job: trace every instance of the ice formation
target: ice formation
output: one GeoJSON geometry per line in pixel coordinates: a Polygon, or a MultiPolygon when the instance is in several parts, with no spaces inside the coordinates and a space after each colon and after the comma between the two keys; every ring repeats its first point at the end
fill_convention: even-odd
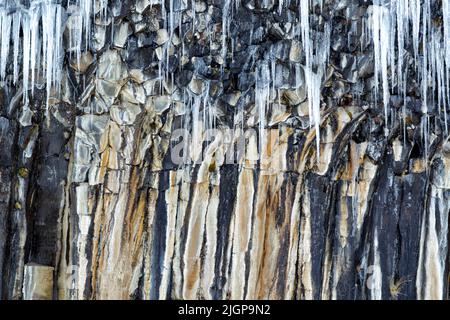
{"type": "MultiPolygon", "coordinates": [[[[412,67],[418,76],[415,80],[420,84],[421,112],[425,115],[437,108],[442,116],[440,120],[444,131],[448,134],[447,107],[450,102],[449,84],[450,80],[450,8],[448,0],[443,0],[437,4],[429,0],[374,0],[367,10],[366,22],[369,27],[375,65],[374,76],[374,105],[382,102],[387,134],[392,120],[391,95],[395,94],[403,98],[403,119],[408,111],[406,85],[412,67]],[[441,7],[443,23],[435,23],[431,17],[436,7],[441,7]],[[409,63],[407,54],[412,54],[414,64],[409,63]],[[408,53],[410,47],[413,52],[408,53]]],[[[82,51],[89,50],[90,38],[94,16],[99,16],[106,23],[110,23],[107,0],[70,0],[64,3],[53,0],[2,0],[0,4],[0,76],[4,85],[17,84],[22,78],[23,101],[26,106],[37,87],[46,87],[47,99],[58,92],[61,80],[63,53],[63,36],[70,16],[72,26],[69,33],[69,51],[79,61],[82,51]],[[8,79],[7,74],[13,75],[8,79]]],[[[310,122],[315,131],[318,157],[320,152],[321,95],[330,49],[330,21],[326,23],[326,30],[316,30],[311,20],[311,10],[323,10],[324,2],[317,0],[280,1],[270,9],[281,13],[284,6],[298,5],[297,25],[293,29],[302,45],[304,58],[302,65],[305,74],[310,122]]],[[[158,49],[162,57],[159,64],[160,90],[171,75],[168,69],[171,44],[177,34],[175,30],[181,26],[182,20],[180,11],[174,8],[175,0],[165,1],[148,1],[151,6],[158,5],[162,7],[164,26],[168,37],[158,49]]],[[[275,65],[274,60],[255,63],[256,82],[255,89],[257,93],[255,101],[259,114],[261,132],[265,127],[267,110],[276,98],[276,94],[267,93],[274,76],[273,72],[262,72],[261,68],[266,69],[266,64],[275,65]],[[262,79],[263,75],[271,79],[262,79]]],[[[221,46],[220,53],[224,66],[232,57],[235,44],[230,34],[233,12],[245,4],[240,1],[227,0],[223,2],[221,28],[221,46]]],[[[429,118],[425,116],[423,122],[424,141],[428,139],[429,118]]],[[[195,10],[191,10],[193,32],[197,26],[195,19],[195,10]]],[[[270,7],[272,1],[263,1],[258,3],[262,8],[270,7]]],[[[193,0],[185,4],[192,7],[196,5],[193,0]]],[[[213,29],[209,28],[209,38],[213,36],[213,29]]],[[[212,111],[207,116],[214,118],[212,111]]]]}
{"type": "Polygon", "coordinates": [[[450,39],[449,35],[449,24],[450,14],[448,0],[442,0],[442,25],[432,20],[432,0],[392,0],[388,1],[376,0],[371,8],[371,21],[375,63],[375,102],[381,100],[384,107],[385,120],[389,129],[389,119],[392,115],[390,98],[390,94],[396,94],[404,98],[402,110],[404,120],[408,109],[406,99],[406,82],[411,80],[409,76],[409,69],[414,68],[417,75],[416,82],[420,84],[421,110],[424,116],[421,121],[425,151],[428,147],[429,131],[430,122],[429,115],[430,110],[437,109],[442,116],[440,121],[446,135],[448,134],[447,113],[447,108],[449,101],[449,90],[448,83],[450,67],[449,50],[450,39]],[[410,65],[405,60],[408,47],[412,47],[414,64],[410,65]],[[381,94],[377,93],[381,85],[381,94]]]}
{"type": "Polygon", "coordinates": [[[266,116],[269,100],[270,102],[270,84],[268,80],[270,77],[270,72],[268,63],[265,61],[258,66],[256,73],[255,98],[255,103],[257,108],[259,121],[259,147],[261,157],[264,153],[263,150],[265,145],[266,135],[265,133],[266,129],[266,116]]]}
{"type": "Polygon", "coordinates": [[[377,92],[379,85],[379,77],[381,74],[382,89],[382,93],[385,117],[386,122],[388,119],[387,109],[389,104],[389,95],[388,72],[388,64],[390,57],[389,53],[390,33],[390,11],[385,7],[378,4],[373,6],[373,37],[375,61],[375,95],[378,96],[377,92]]]}
{"type": "Polygon", "coordinates": [[[69,1],[66,9],[59,1],[49,0],[3,0],[0,4],[0,27],[1,31],[0,46],[0,72],[1,80],[7,82],[6,75],[7,66],[12,63],[13,73],[12,84],[17,84],[21,73],[24,106],[29,103],[29,89],[33,95],[35,89],[42,81],[38,80],[43,78],[46,86],[47,98],[50,98],[52,88],[55,88],[57,93],[60,85],[63,56],[62,54],[63,34],[67,15],[78,15],[81,26],[76,34],[71,33],[69,42],[79,57],[82,49],[82,36],[84,32],[86,47],[89,42],[89,37],[91,24],[92,0],[83,0],[69,1]]]}

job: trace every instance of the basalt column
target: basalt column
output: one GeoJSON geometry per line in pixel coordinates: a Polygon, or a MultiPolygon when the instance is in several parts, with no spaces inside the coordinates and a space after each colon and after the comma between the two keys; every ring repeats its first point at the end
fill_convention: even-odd
{"type": "Polygon", "coordinates": [[[450,147],[448,121],[450,106],[450,0],[70,0],[1,0],[0,13],[0,298],[10,299],[448,299],[449,276],[450,147]]]}

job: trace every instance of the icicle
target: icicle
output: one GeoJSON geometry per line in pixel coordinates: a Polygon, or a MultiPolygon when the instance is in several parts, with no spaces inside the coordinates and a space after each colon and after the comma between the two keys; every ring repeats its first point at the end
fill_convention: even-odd
{"type": "MultiPolygon", "coordinates": [[[[13,69],[13,84],[18,83],[20,72],[22,76],[24,105],[30,101],[28,92],[31,88],[31,96],[34,92],[36,79],[39,75],[46,79],[47,91],[47,104],[53,87],[59,92],[62,69],[62,61],[61,56],[63,32],[63,8],[61,4],[52,0],[32,0],[28,1],[13,1],[0,4],[0,78],[4,80],[10,54],[10,43],[13,43],[12,63],[13,69]],[[22,52],[22,62],[19,62],[19,57],[22,52]]],[[[69,44],[72,50],[76,50],[78,59],[81,53],[82,36],[85,32],[87,46],[90,30],[93,0],[73,0],[74,4],[78,5],[79,11],[68,13],[77,17],[75,32],[69,35],[69,44]]],[[[102,3],[107,3],[107,0],[102,0],[102,3]]]]}
{"type": "Polygon", "coordinates": [[[259,152],[261,161],[264,154],[265,141],[266,119],[267,105],[269,100],[270,92],[270,71],[269,66],[267,61],[263,61],[257,68],[256,72],[255,87],[255,102],[258,113],[259,119],[259,152]]]}
{"type": "Polygon", "coordinates": [[[316,144],[317,158],[320,159],[320,108],[321,84],[322,74],[315,74],[310,71],[307,72],[310,73],[310,81],[308,85],[308,94],[312,112],[312,118],[316,134],[316,144]]]}
{"type": "Polygon", "coordinates": [[[421,83],[422,91],[422,111],[425,116],[428,112],[428,103],[427,99],[428,93],[428,80],[429,76],[428,61],[428,40],[427,36],[428,30],[428,13],[429,7],[425,3],[423,12],[422,31],[422,48],[423,52],[422,71],[422,79],[421,83]]]}
{"type": "Polygon", "coordinates": [[[376,98],[379,84],[379,75],[381,74],[382,87],[383,91],[383,99],[385,122],[387,126],[388,120],[388,107],[390,96],[388,78],[388,70],[389,48],[391,32],[390,27],[390,14],[388,8],[381,6],[379,0],[377,0],[373,6],[372,19],[375,65],[375,73],[374,77],[375,85],[375,92],[376,98]]]}
{"type": "MultiPolygon", "coordinates": [[[[309,16],[309,0],[305,1],[300,1],[300,24],[302,39],[303,48],[305,53],[306,66],[305,67],[305,79],[308,92],[308,106],[310,118],[310,122],[315,125],[315,120],[313,112],[313,83],[312,60],[312,53],[310,33],[309,16]]],[[[320,138],[316,135],[317,155],[317,159],[319,159],[320,145],[320,138]]],[[[317,135],[317,129],[316,132],[317,135]]]]}
{"type": "Polygon", "coordinates": [[[395,58],[396,60],[396,48],[395,46],[396,42],[395,31],[393,32],[391,31],[396,29],[396,20],[397,22],[396,8],[395,4],[391,3],[388,8],[389,12],[388,19],[387,24],[388,22],[387,30],[389,30],[390,34],[388,38],[388,64],[390,65],[391,77],[391,85],[394,86],[396,75],[395,58]]]}
{"type": "MultiPolygon", "coordinates": [[[[403,97],[402,114],[403,138],[406,143],[406,125],[405,121],[406,117],[406,83],[404,79],[404,60],[405,42],[405,38],[407,38],[408,30],[409,25],[408,24],[409,15],[408,4],[409,4],[408,0],[397,0],[396,5],[397,21],[396,19],[397,27],[397,50],[398,54],[397,59],[397,85],[398,93],[403,97]]],[[[393,6],[392,1],[395,0],[391,0],[391,7],[393,6]]]]}
{"type": "Polygon", "coordinates": [[[174,27],[175,23],[174,18],[174,12],[173,1],[175,0],[170,0],[169,3],[169,37],[170,41],[172,40],[174,32],[174,27]]]}
{"type": "Polygon", "coordinates": [[[396,0],[397,24],[397,47],[398,55],[397,60],[398,58],[397,65],[397,84],[399,93],[405,95],[406,88],[403,82],[403,59],[405,43],[405,35],[408,25],[407,26],[408,21],[407,20],[408,16],[406,10],[407,0],[396,0]]]}
{"type": "Polygon", "coordinates": [[[84,27],[85,39],[85,50],[87,50],[90,42],[91,19],[92,5],[92,0],[80,0],[79,6],[82,14],[82,22],[84,27]]]}
{"type": "Polygon", "coordinates": [[[48,106],[48,100],[51,94],[51,90],[55,85],[59,90],[59,85],[61,73],[61,63],[59,60],[59,56],[62,44],[61,42],[62,36],[61,24],[62,20],[62,14],[60,6],[50,3],[46,3],[43,7],[43,44],[46,49],[44,58],[45,60],[45,72],[47,95],[47,108],[48,106]]]}
{"type": "Polygon", "coordinates": [[[444,38],[444,52],[445,68],[446,72],[445,73],[445,77],[443,85],[443,94],[445,122],[446,133],[448,136],[448,129],[446,108],[450,103],[450,92],[449,88],[450,84],[450,9],[449,0],[442,0],[443,10],[443,16],[444,38]]]}
{"type": "Polygon", "coordinates": [[[305,74],[305,80],[307,88],[309,116],[311,125],[314,126],[316,137],[317,162],[320,158],[320,125],[321,121],[320,117],[321,91],[321,81],[326,68],[325,65],[329,58],[331,27],[327,22],[325,25],[325,30],[323,36],[317,41],[317,46],[314,48],[315,43],[311,39],[311,34],[309,16],[310,5],[309,1],[300,1],[300,27],[302,38],[303,47],[305,54],[305,60],[306,64],[304,68],[305,74]],[[317,65],[317,72],[313,72],[313,64],[317,65]]]}
{"type": "Polygon", "coordinates": [[[1,8],[0,15],[1,38],[2,39],[7,39],[7,41],[1,41],[0,66],[0,71],[1,79],[4,80],[6,75],[6,69],[7,61],[9,54],[9,50],[11,27],[11,16],[7,14],[6,10],[3,8],[1,8]]]}
{"type": "Polygon", "coordinates": [[[420,23],[421,1],[422,0],[409,0],[411,4],[410,5],[410,13],[412,21],[413,26],[412,27],[412,33],[413,43],[415,61],[417,66],[418,53],[419,49],[419,41],[420,23]]]}
{"type": "Polygon", "coordinates": [[[22,20],[23,40],[23,44],[22,48],[23,52],[23,88],[24,94],[23,96],[24,104],[28,104],[28,98],[29,76],[30,54],[31,39],[30,20],[29,15],[23,15],[22,20]]]}
{"type": "Polygon", "coordinates": [[[312,51],[311,48],[310,29],[309,22],[309,0],[305,0],[307,1],[300,1],[300,25],[301,29],[302,39],[303,48],[305,52],[306,62],[306,68],[309,69],[311,68],[312,51]]]}
{"type": "Polygon", "coordinates": [[[447,79],[446,83],[447,87],[447,92],[448,90],[449,81],[448,80],[450,76],[450,9],[449,0],[444,0],[442,1],[443,7],[443,15],[444,37],[445,60],[447,79]]]}
{"type": "MultiPolygon", "coordinates": [[[[432,62],[433,62],[430,58],[429,53],[430,45],[429,41],[430,39],[428,35],[431,29],[431,19],[430,14],[431,10],[430,1],[426,0],[424,2],[422,28],[422,47],[423,53],[422,70],[422,79],[421,83],[422,89],[422,112],[424,116],[422,119],[425,124],[425,128],[423,129],[425,150],[425,159],[428,159],[429,141],[429,136],[430,122],[428,114],[428,91],[429,80],[431,80],[432,72],[432,62]]],[[[426,165],[428,165],[428,161],[425,161],[426,165]]]]}
{"type": "Polygon", "coordinates": [[[228,48],[227,47],[227,38],[229,26],[230,16],[231,11],[230,13],[231,0],[225,0],[222,13],[222,53],[221,53],[223,60],[223,65],[227,64],[226,63],[226,57],[228,48]]]}
{"type": "MultiPolygon", "coordinates": [[[[61,6],[57,6],[56,8],[55,31],[55,52],[56,58],[55,56],[56,64],[55,73],[53,78],[54,80],[54,85],[56,85],[59,95],[59,91],[60,87],[59,84],[61,80],[62,68],[60,58],[60,53],[62,49],[62,36],[63,32],[62,19],[62,12],[63,10],[61,6]]],[[[47,98],[48,100],[48,95],[47,98]]]]}
{"type": "Polygon", "coordinates": [[[13,48],[13,64],[14,68],[13,82],[15,85],[18,81],[19,73],[19,64],[18,60],[19,52],[19,38],[21,19],[21,13],[22,12],[18,11],[17,12],[13,14],[13,29],[12,34],[14,43],[13,48]]]}
{"type": "Polygon", "coordinates": [[[202,137],[203,131],[202,122],[200,117],[201,96],[194,95],[191,103],[192,121],[192,140],[191,147],[192,145],[191,158],[193,159],[194,163],[199,160],[199,156],[201,155],[202,149],[202,137]]]}
{"type": "Polygon", "coordinates": [[[34,94],[35,74],[36,68],[36,64],[40,50],[38,50],[39,41],[38,36],[39,28],[40,14],[40,10],[39,6],[32,4],[29,11],[30,19],[30,29],[31,33],[30,46],[30,57],[31,79],[31,91],[32,95],[34,94]]]}

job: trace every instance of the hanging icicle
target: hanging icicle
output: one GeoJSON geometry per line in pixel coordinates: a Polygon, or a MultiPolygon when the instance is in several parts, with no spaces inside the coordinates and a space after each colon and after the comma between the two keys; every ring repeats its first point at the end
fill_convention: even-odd
{"type": "MultiPolygon", "coordinates": [[[[425,116],[437,107],[441,118],[443,131],[448,134],[447,107],[450,103],[450,11],[449,0],[442,0],[442,23],[433,23],[431,11],[435,8],[430,0],[375,0],[369,8],[368,20],[362,22],[369,27],[373,43],[375,100],[382,103],[387,130],[393,122],[393,111],[390,105],[391,94],[400,96],[403,100],[402,113],[404,119],[408,114],[407,97],[407,85],[409,74],[415,74],[415,80],[420,86],[421,111],[425,116]],[[407,60],[408,55],[414,59],[414,66],[407,60]]],[[[62,40],[66,18],[72,16],[74,25],[69,35],[69,53],[75,55],[78,62],[83,51],[89,49],[92,21],[94,14],[101,19],[107,19],[109,0],[73,0],[66,2],[50,0],[10,0],[0,3],[0,78],[4,84],[22,82],[24,104],[34,94],[37,81],[44,78],[48,99],[55,88],[58,93],[61,78],[63,57],[62,40]],[[10,68],[12,77],[7,77],[10,68]]],[[[326,30],[316,30],[313,12],[325,10],[326,6],[323,1],[295,1],[299,9],[296,32],[302,45],[304,58],[301,63],[305,76],[310,122],[316,133],[318,159],[320,154],[321,92],[330,49],[329,33],[331,20],[324,23],[326,30]]],[[[150,1],[150,6],[158,4],[161,8],[167,39],[158,50],[159,59],[160,91],[164,90],[166,80],[173,77],[168,70],[173,40],[179,36],[175,30],[182,24],[182,14],[175,0],[165,1],[150,1]]],[[[219,54],[222,59],[222,68],[226,67],[226,59],[236,48],[236,43],[229,39],[230,27],[234,12],[238,12],[244,4],[238,1],[227,0],[223,2],[219,54]]],[[[285,0],[277,2],[273,8],[279,15],[295,2],[285,0]]],[[[275,60],[270,60],[268,82],[272,84],[271,96],[276,95],[273,83],[275,60]]],[[[195,1],[191,1],[190,8],[193,21],[192,26],[194,32],[198,26],[195,7],[195,1]]],[[[265,1],[260,5],[265,8],[270,7],[271,1],[265,1]]],[[[261,117],[266,114],[260,102],[261,117]]],[[[213,43],[213,36],[209,33],[208,42],[213,43]]],[[[250,41],[253,36],[253,26],[250,30],[250,41]]],[[[207,26],[208,30],[213,30],[213,26],[207,26]]],[[[368,33],[363,32],[362,38],[368,33]]]]}
{"type": "Polygon", "coordinates": [[[390,16],[389,9],[381,4],[379,0],[376,0],[373,5],[372,20],[375,64],[375,73],[374,77],[375,83],[375,94],[377,97],[377,92],[379,85],[379,78],[381,75],[382,91],[382,98],[384,109],[385,123],[388,123],[388,116],[389,95],[390,97],[388,80],[389,52],[389,47],[391,35],[390,22],[390,16]]]}
{"type": "Polygon", "coordinates": [[[77,34],[70,34],[69,44],[76,53],[78,60],[81,54],[81,50],[86,50],[89,42],[93,1],[89,0],[77,0],[73,4],[70,0],[68,4],[72,11],[67,13],[60,2],[49,0],[32,0],[28,1],[12,0],[0,4],[0,78],[5,81],[8,65],[12,63],[13,84],[17,83],[21,73],[22,77],[23,100],[26,105],[29,101],[29,96],[34,94],[37,78],[46,78],[47,104],[53,87],[59,93],[63,59],[63,49],[62,44],[64,21],[64,14],[71,14],[79,16],[79,21],[81,25],[77,34]],[[82,36],[84,32],[86,46],[82,49],[82,36]]]}

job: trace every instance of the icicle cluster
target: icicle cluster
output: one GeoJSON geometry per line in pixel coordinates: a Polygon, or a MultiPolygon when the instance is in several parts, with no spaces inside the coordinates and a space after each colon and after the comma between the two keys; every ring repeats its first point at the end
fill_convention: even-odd
{"type": "Polygon", "coordinates": [[[313,39],[311,35],[310,24],[310,1],[300,1],[300,21],[301,37],[305,54],[306,65],[305,66],[305,77],[308,95],[308,105],[311,124],[314,126],[316,134],[317,160],[319,158],[320,152],[320,121],[321,87],[322,79],[326,70],[326,63],[328,62],[330,51],[330,38],[331,30],[330,25],[326,22],[324,35],[318,39],[313,39]],[[317,71],[313,72],[315,68],[317,71]]]}
{"type": "Polygon", "coordinates": [[[270,96],[270,83],[271,75],[268,62],[264,61],[257,67],[255,79],[256,80],[255,89],[255,103],[258,111],[259,123],[259,146],[260,154],[262,157],[266,138],[265,134],[266,126],[266,116],[267,110],[269,106],[270,96]]]}
{"type": "Polygon", "coordinates": [[[29,89],[33,95],[36,86],[45,82],[47,94],[47,105],[53,88],[59,91],[64,53],[62,43],[65,21],[68,14],[74,14],[79,16],[80,29],[76,34],[70,34],[69,41],[79,57],[82,44],[82,32],[86,35],[86,46],[89,42],[92,0],[84,0],[68,1],[68,8],[64,8],[58,1],[50,0],[3,0],[0,4],[0,27],[1,31],[0,46],[0,76],[2,81],[6,81],[7,67],[10,63],[13,67],[13,76],[12,83],[16,86],[22,73],[22,85],[24,106],[29,104],[29,89]],[[41,82],[37,79],[46,79],[41,82]]]}
{"type": "MultiPolygon", "coordinates": [[[[438,110],[442,117],[442,128],[448,135],[447,107],[450,103],[449,81],[450,77],[450,11],[449,0],[436,2],[429,0],[374,0],[368,11],[367,20],[372,40],[375,65],[374,84],[374,100],[383,104],[386,128],[389,129],[395,114],[391,105],[391,94],[403,97],[403,119],[406,119],[407,105],[407,86],[410,74],[417,74],[422,104],[424,140],[428,140],[428,129],[430,125],[430,110],[438,110]],[[442,23],[437,23],[432,17],[437,7],[441,7],[442,23]],[[410,63],[409,54],[415,63],[410,63]]],[[[61,78],[63,57],[62,38],[69,15],[71,25],[68,42],[68,52],[80,60],[81,50],[88,50],[92,20],[94,13],[106,19],[107,15],[108,0],[71,0],[62,2],[53,0],[3,0],[0,4],[0,77],[3,82],[17,84],[21,77],[24,103],[29,104],[29,90],[32,95],[37,85],[46,86],[48,99],[51,95],[51,90],[58,89],[61,78]],[[10,67],[12,78],[6,78],[10,67]]],[[[320,154],[321,92],[330,52],[331,19],[324,22],[324,29],[320,31],[311,29],[312,9],[323,9],[323,0],[283,0],[271,9],[281,13],[285,7],[297,4],[299,12],[297,25],[292,28],[301,42],[305,59],[303,67],[307,92],[310,123],[315,129],[318,159],[320,154]]],[[[183,10],[175,9],[176,0],[155,0],[149,2],[151,6],[157,4],[161,7],[163,26],[159,35],[161,42],[156,50],[159,60],[160,91],[165,86],[171,86],[166,79],[174,80],[169,71],[169,60],[174,42],[184,41],[183,37],[175,31],[183,22],[183,10]]],[[[261,133],[266,125],[266,115],[271,103],[278,95],[269,93],[269,87],[275,76],[273,57],[256,63],[256,105],[259,112],[261,133]]],[[[230,36],[233,14],[242,5],[240,1],[224,0],[222,10],[221,33],[221,47],[220,52],[222,71],[233,58],[234,39],[230,36]]],[[[193,32],[197,25],[195,7],[195,0],[190,0],[190,6],[193,32]]],[[[210,44],[214,35],[214,30],[208,26],[210,44]]],[[[271,1],[263,1],[261,6],[270,7],[271,1]]],[[[180,55],[185,56],[183,43],[180,55]]],[[[208,118],[215,117],[211,111],[208,118]]],[[[260,142],[265,140],[262,134],[260,142]]],[[[215,123],[209,118],[208,123],[215,123]]]]}
{"type": "MultiPolygon", "coordinates": [[[[424,116],[422,121],[423,138],[427,149],[430,123],[429,114],[431,110],[438,110],[439,115],[443,114],[443,121],[442,126],[446,135],[448,135],[447,108],[450,102],[449,80],[450,76],[450,9],[448,0],[442,0],[442,23],[433,19],[433,11],[440,4],[430,0],[392,0],[388,1],[376,0],[371,8],[370,19],[374,46],[375,68],[375,88],[378,90],[381,81],[383,103],[386,123],[389,127],[389,119],[392,115],[390,104],[390,94],[395,93],[403,98],[403,119],[406,118],[407,107],[406,96],[407,84],[412,67],[417,76],[416,81],[420,84],[421,110],[424,116]],[[407,50],[410,46],[413,50],[414,66],[406,62],[407,50]]],[[[376,91],[375,98],[379,99],[376,91]]]]}

